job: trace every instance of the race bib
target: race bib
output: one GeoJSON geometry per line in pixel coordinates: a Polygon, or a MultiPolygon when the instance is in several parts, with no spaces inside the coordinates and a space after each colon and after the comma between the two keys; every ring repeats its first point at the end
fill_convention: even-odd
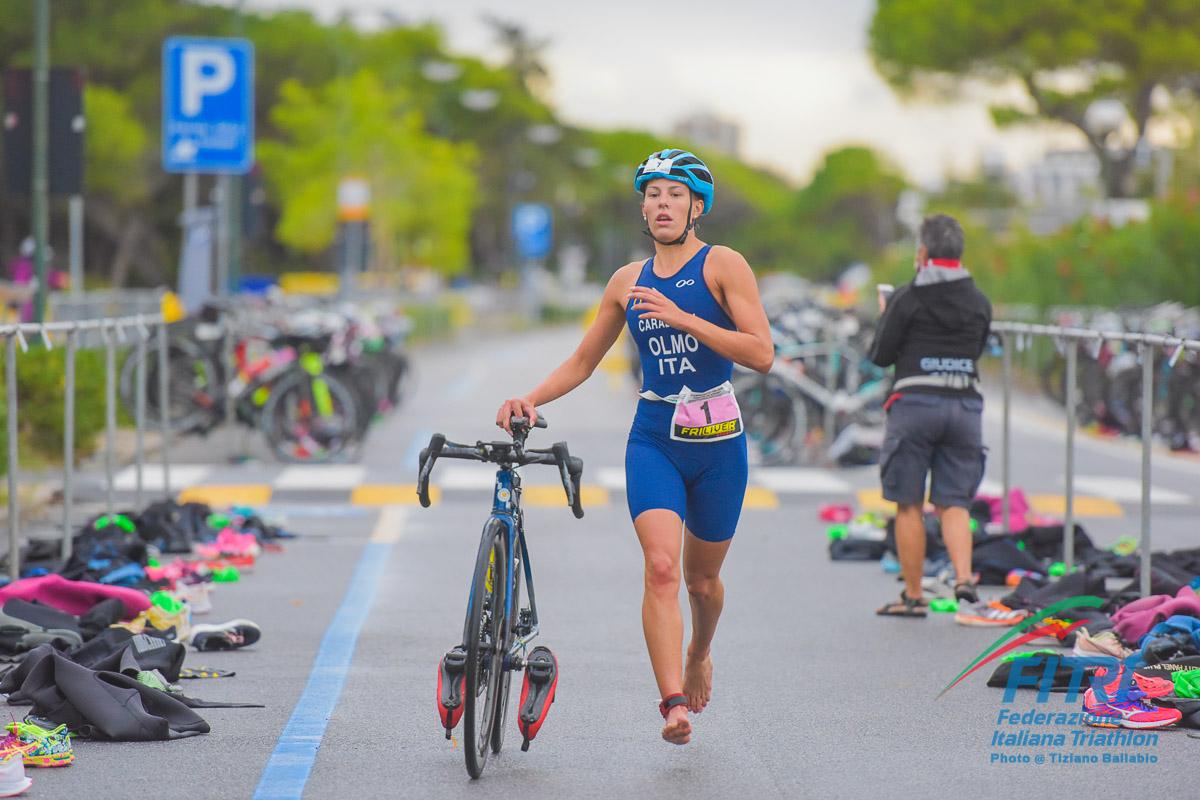
{"type": "Polygon", "coordinates": [[[742,418],[732,385],[728,382],[702,393],[694,393],[685,386],[679,394],[671,424],[671,439],[678,441],[697,442],[715,442],[739,436],[743,431],[742,418]]]}

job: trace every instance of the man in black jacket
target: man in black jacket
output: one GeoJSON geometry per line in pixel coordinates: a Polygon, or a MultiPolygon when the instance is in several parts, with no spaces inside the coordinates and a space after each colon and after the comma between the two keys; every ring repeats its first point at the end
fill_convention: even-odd
{"type": "Polygon", "coordinates": [[[877,610],[880,615],[924,616],[927,603],[921,593],[926,541],[923,518],[926,478],[932,472],[929,498],[940,518],[942,535],[956,574],[955,594],[960,601],[977,602],[971,575],[971,538],[968,510],[983,477],[985,458],[981,428],[983,400],[978,391],[977,361],[985,346],[991,321],[992,307],[960,262],[965,245],[962,228],[953,217],[938,215],[926,218],[921,225],[914,280],[896,290],[880,317],[869,357],[877,366],[896,366],[893,393],[887,401],[887,431],[880,457],[883,497],[897,504],[896,544],[905,586],[899,599],[877,610]]]}

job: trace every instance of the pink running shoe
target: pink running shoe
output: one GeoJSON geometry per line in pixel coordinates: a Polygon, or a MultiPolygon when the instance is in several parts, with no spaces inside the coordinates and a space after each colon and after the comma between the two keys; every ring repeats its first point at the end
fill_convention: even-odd
{"type": "Polygon", "coordinates": [[[1122,701],[1114,700],[1104,703],[1099,703],[1093,689],[1089,688],[1084,694],[1083,707],[1085,724],[1096,727],[1143,729],[1165,728],[1174,724],[1180,720],[1182,715],[1178,709],[1159,707],[1142,702],[1143,693],[1135,690],[1130,691],[1128,699],[1122,701]]]}

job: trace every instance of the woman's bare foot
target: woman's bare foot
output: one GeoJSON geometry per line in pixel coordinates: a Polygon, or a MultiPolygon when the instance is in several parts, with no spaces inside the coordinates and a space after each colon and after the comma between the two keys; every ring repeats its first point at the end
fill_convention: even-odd
{"type": "Polygon", "coordinates": [[[688,708],[695,713],[701,712],[707,705],[711,698],[712,692],[712,677],[713,667],[710,654],[706,653],[698,658],[689,646],[687,661],[684,672],[683,691],[688,700],[688,708]]]}
{"type": "Polygon", "coordinates": [[[682,705],[677,705],[668,710],[666,722],[662,730],[662,736],[665,741],[678,745],[690,743],[691,727],[686,707],[682,705]]]}

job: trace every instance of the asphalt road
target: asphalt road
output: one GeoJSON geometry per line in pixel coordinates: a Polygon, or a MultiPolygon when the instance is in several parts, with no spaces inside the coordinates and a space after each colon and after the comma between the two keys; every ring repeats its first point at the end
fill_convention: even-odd
{"type": "MultiPolygon", "coordinates": [[[[714,646],[715,690],[710,708],[694,719],[693,744],[678,748],[660,741],[656,693],[640,628],[641,559],[619,486],[624,440],[634,405],[632,385],[616,371],[601,371],[578,391],[544,409],[552,427],[533,436],[539,444],[564,439],[585,462],[585,483],[595,484],[598,501],[579,522],[554,497],[527,510],[528,534],[542,620],[542,642],[554,648],[561,668],[558,701],[529,753],[522,753],[512,712],[505,752],[491,761],[481,782],[467,779],[461,750],[443,738],[435,710],[435,669],[441,654],[459,639],[479,530],[489,508],[489,491],[459,474],[434,507],[351,503],[337,486],[315,486],[262,461],[228,465],[226,440],[180,444],[175,462],[207,467],[199,482],[214,485],[270,484],[269,509],[302,535],[281,554],[266,555],[242,583],[220,588],[207,621],[249,616],[265,629],[261,643],[240,653],[189,654],[188,664],[237,669],[236,678],[186,683],[194,697],[265,703],[266,709],[202,710],[214,730],[207,736],[156,744],[78,743],[78,763],[67,769],[35,772],[31,797],[119,798],[185,796],[192,799],[252,797],[283,733],[287,741],[262,787],[263,796],[287,796],[303,785],[303,797],[458,798],[488,792],[528,798],[696,797],[1091,797],[1103,790],[1178,791],[1191,784],[1200,742],[1177,731],[1164,732],[1155,747],[1072,747],[1070,734],[1056,753],[1133,753],[1154,755],[1157,764],[1055,764],[1048,749],[993,747],[997,723],[1003,696],[978,674],[937,700],[937,692],[997,637],[997,631],[963,628],[941,614],[922,621],[877,618],[872,610],[899,589],[874,563],[832,563],[816,510],[820,502],[865,500],[876,485],[874,468],[831,472],[755,473],[766,495],[745,512],[725,569],[726,607],[714,646]],[[295,708],[320,711],[322,699],[335,705],[299,733],[287,726],[295,708]],[[318,743],[309,774],[296,753],[318,743]],[[1030,756],[1030,763],[996,763],[997,754],[1030,756]],[[357,641],[344,637],[361,621],[357,641]]],[[[398,487],[414,480],[416,451],[434,430],[460,441],[496,438],[492,418],[501,398],[525,391],[573,348],[578,330],[566,328],[428,347],[416,353],[419,383],[412,401],[377,428],[355,471],[331,477],[398,487]]],[[[1140,453],[1129,443],[1082,439],[1079,470],[1105,515],[1081,520],[1100,545],[1138,529],[1138,508],[1128,500],[1129,480],[1136,480],[1140,453]]],[[[1062,492],[1062,429],[1054,408],[1023,399],[1013,418],[1014,482],[1035,495],[1062,492]]],[[[1200,467],[1195,462],[1159,459],[1155,468],[1154,547],[1194,546],[1200,467]]],[[[989,394],[989,481],[999,481],[998,392],[989,394]]],[[[525,483],[554,485],[551,469],[530,467],[525,483]]],[[[1035,706],[1030,694],[1007,707],[1022,712],[1035,706]]],[[[1052,697],[1047,710],[1074,710],[1052,697]]]]}

